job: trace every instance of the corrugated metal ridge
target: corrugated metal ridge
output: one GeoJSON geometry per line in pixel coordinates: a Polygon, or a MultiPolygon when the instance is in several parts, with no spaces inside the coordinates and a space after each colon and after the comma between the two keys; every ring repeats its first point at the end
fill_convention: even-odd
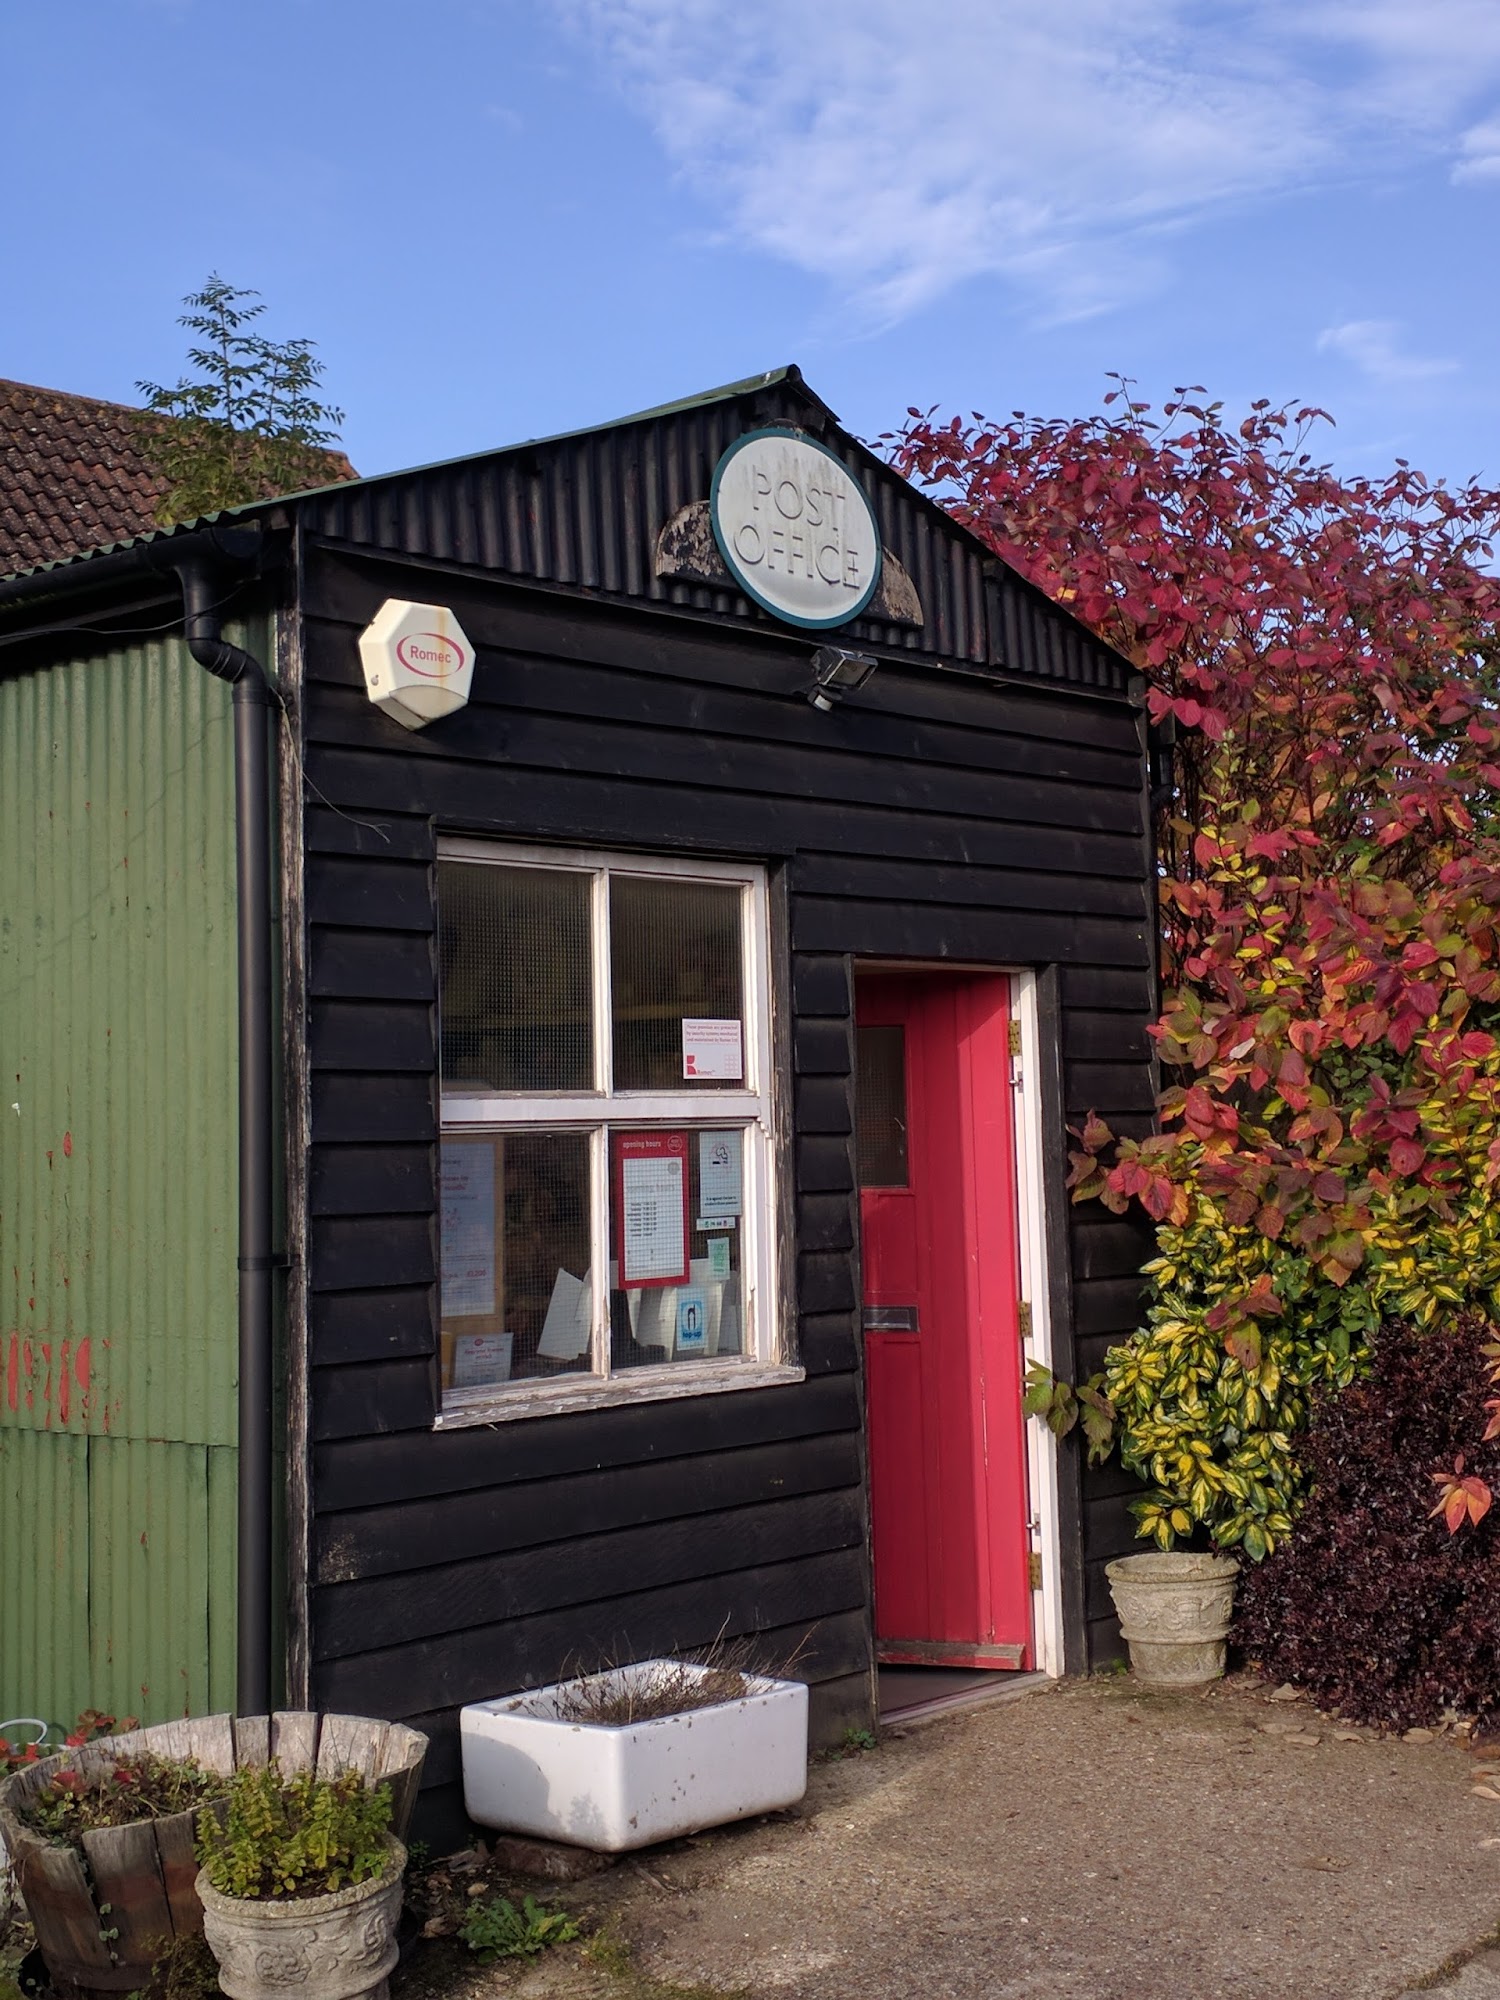
{"type": "MultiPolygon", "coordinates": [[[[566,488],[568,452],[585,470],[586,508],[573,519],[574,495],[555,492],[549,512],[562,507],[555,521],[524,530],[507,561],[484,560],[480,566],[631,598],[664,601],[723,617],[761,619],[738,592],[718,586],[664,584],[646,571],[633,582],[622,573],[615,505],[637,513],[639,481],[618,466],[611,441],[634,430],[687,427],[701,442],[713,435],[717,453],[729,440],[713,414],[742,399],[777,391],[798,409],[779,418],[795,424],[804,408],[820,429],[836,431],[838,444],[883,499],[877,509],[887,546],[910,539],[896,533],[895,502],[907,511],[916,538],[901,551],[930,617],[924,635],[867,618],[853,622],[849,636],[911,652],[961,656],[1041,679],[1124,692],[1133,671],[1128,662],[963,524],[841,424],[832,408],[811,388],[793,363],[610,421],[229,509],[17,574],[85,571],[89,561],[241,520],[310,508],[313,531],[344,538],[319,508],[395,510],[382,533],[354,535],[355,540],[470,564],[474,554],[460,545],[473,537],[445,532],[430,536],[414,527],[438,481],[451,483],[433,502],[443,512],[464,483],[485,468],[523,470],[529,453],[559,454],[566,488]],[[550,545],[554,529],[581,560],[558,562],[550,545]],[[612,478],[619,491],[613,499],[602,490],[612,478]],[[383,498],[405,487],[404,500],[383,498]]],[[[683,492],[677,500],[707,497],[683,492]]]]}
{"type": "MultiPolygon", "coordinates": [[[[751,377],[607,421],[470,452],[444,459],[301,490],[176,523],[151,532],[72,554],[0,576],[3,581],[78,567],[101,555],[120,553],[134,547],[157,543],[223,523],[344,490],[367,488],[387,482],[444,471],[487,459],[562,444],[728,401],[786,382],[795,383],[807,400],[837,425],[837,415],[807,385],[796,364],[789,364],[751,377]]],[[[865,450],[860,440],[850,439],[865,450]]]]}

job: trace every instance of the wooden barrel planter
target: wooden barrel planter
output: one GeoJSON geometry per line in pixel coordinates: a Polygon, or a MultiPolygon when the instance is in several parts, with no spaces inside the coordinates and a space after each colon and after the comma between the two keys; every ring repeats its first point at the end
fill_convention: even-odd
{"type": "Polygon", "coordinates": [[[419,1785],[428,1738],[402,1725],[364,1718],[303,1711],[245,1718],[220,1715],[155,1725],[60,1753],[17,1771],[0,1784],[0,1833],[14,1863],[18,1885],[56,1992],[65,2000],[82,2000],[150,1990],[154,1965],[175,1939],[203,1931],[203,1912],[195,1887],[194,1812],[82,1833],[83,1852],[51,1842],[19,1822],[16,1812],[64,1767],[89,1773],[133,1756],[193,1757],[203,1769],[227,1775],[237,1767],[264,1765],[274,1756],[287,1776],[311,1769],[324,1777],[357,1769],[368,1784],[389,1783],[392,1795],[391,1832],[404,1841],[419,1785]]]}

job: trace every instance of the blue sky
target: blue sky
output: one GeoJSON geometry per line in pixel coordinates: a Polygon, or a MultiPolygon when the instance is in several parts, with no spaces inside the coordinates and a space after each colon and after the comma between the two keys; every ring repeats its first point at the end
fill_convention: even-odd
{"type": "Polygon", "coordinates": [[[316,339],[356,466],[370,473],[590,423],[795,359],[850,428],[872,438],[910,405],[1075,416],[1097,407],[1109,369],[1131,374],[1154,401],[1177,383],[1202,383],[1234,409],[1258,395],[1320,403],[1339,419],[1320,447],[1345,469],[1381,470],[1399,455],[1452,480],[1478,471],[1499,485],[1500,0],[836,0],[255,0],[6,0],[0,23],[8,90],[0,148],[0,375],[130,401],[137,378],[174,380],[183,356],[178,301],[212,269],[265,295],[267,333],[316,339]]]}

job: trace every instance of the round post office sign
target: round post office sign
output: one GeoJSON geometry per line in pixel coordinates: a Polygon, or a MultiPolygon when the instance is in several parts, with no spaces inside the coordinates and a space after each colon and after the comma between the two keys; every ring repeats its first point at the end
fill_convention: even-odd
{"type": "Polygon", "coordinates": [[[736,583],[755,602],[780,619],[809,629],[835,627],[857,617],[870,602],[880,580],[882,548],[878,526],[868,498],[845,464],[822,445],[791,429],[769,428],[749,432],[728,447],[715,470],[710,501],[711,522],[719,550],[736,583]]]}

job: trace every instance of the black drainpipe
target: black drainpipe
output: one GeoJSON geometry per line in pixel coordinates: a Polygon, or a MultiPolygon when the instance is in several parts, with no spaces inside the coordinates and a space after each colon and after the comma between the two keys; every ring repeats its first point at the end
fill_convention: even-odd
{"type": "Polygon", "coordinates": [[[174,558],[169,546],[164,552],[182,583],[185,639],[196,663],[232,685],[235,788],[238,991],[238,1447],[237,1710],[241,1715],[269,1714],[272,1702],[273,1500],[273,1103],[272,938],[270,856],[272,833],[268,730],[270,695],[264,666],[221,635],[222,571],[195,554],[174,558]]]}

